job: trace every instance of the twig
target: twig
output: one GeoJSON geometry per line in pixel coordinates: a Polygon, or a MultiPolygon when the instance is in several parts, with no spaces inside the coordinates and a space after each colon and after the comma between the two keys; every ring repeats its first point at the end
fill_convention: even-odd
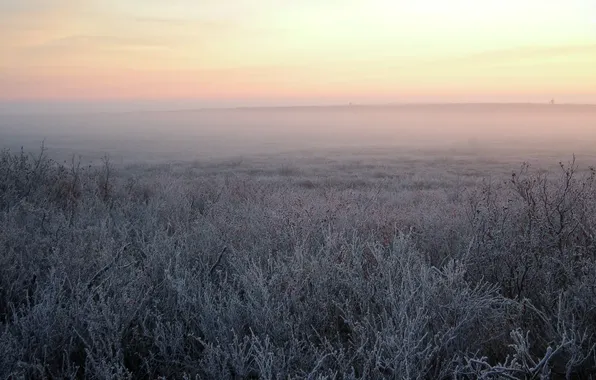
{"type": "Polygon", "coordinates": [[[115,264],[121,255],[127,247],[131,245],[130,242],[122,247],[110,262],[97,272],[95,274],[89,281],[87,287],[90,289],[96,279],[105,272],[113,265],[115,264]]]}
{"type": "Polygon", "coordinates": [[[209,275],[211,275],[213,273],[215,269],[220,263],[224,253],[227,251],[227,246],[224,246],[224,247],[220,253],[216,261],[212,266],[209,271],[209,275]]]}

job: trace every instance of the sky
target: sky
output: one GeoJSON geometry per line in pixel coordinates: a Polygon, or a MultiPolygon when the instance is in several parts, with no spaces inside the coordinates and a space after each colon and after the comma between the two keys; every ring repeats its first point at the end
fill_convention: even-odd
{"type": "Polygon", "coordinates": [[[129,102],[201,100],[206,104],[253,104],[286,103],[428,101],[547,101],[551,99],[578,103],[596,103],[596,1],[586,0],[288,0],[1,0],[0,10],[0,102],[129,102]]]}

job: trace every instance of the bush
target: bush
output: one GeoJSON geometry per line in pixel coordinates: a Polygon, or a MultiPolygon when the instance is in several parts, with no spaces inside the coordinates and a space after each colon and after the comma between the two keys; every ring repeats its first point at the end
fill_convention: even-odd
{"type": "Polygon", "coordinates": [[[123,176],[105,159],[102,166],[83,168],[75,161],[61,165],[47,158],[44,149],[38,157],[5,151],[0,157],[0,324],[0,374],[1,378],[144,379],[165,378],[210,379],[367,379],[371,378],[460,379],[591,378],[595,373],[596,294],[594,170],[581,174],[574,160],[557,174],[534,172],[526,165],[508,181],[483,183],[466,189],[467,197],[454,197],[439,189],[405,185],[397,191],[393,177],[374,178],[356,187],[326,185],[298,186],[283,168],[266,181],[232,172],[189,178],[172,170],[152,172],[151,176],[123,176]]]}

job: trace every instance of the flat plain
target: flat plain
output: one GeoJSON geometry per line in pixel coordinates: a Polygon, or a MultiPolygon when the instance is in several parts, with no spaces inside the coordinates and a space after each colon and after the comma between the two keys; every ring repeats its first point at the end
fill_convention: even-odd
{"type": "Polygon", "coordinates": [[[596,161],[596,106],[488,105],[409,106],[215,110],[79,115],[0,115],[0,225],[0,377],[9,378],[351,379],[457,379],[594,378],[596,374],[596,191],[594,165],[596,161]]]}

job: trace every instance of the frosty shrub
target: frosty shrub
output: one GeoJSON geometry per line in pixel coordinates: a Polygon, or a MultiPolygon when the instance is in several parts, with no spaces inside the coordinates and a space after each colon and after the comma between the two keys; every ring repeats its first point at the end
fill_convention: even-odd
{"type": "Polygon", "coordinates": [[[83,167],[76,159],[60,164],[48,159],[43,149],[38,155],[5,151],[0,157],[0,377],[4,379],[503,379],[594,378],[596,334],[596,196],[593,170],[580,170],[575,161],[562,165],[558,172],[542,172],[525,165],[510,178],[463,180],[459,177],[411,176],[379,168],[369,177],[357,171],[328,171],[324,177],[306,167],[293,166],[253,169],[243,163],[212,168],[195,163],[128,169],[114,167],[107,156],[99,167],[83,167]]]}

